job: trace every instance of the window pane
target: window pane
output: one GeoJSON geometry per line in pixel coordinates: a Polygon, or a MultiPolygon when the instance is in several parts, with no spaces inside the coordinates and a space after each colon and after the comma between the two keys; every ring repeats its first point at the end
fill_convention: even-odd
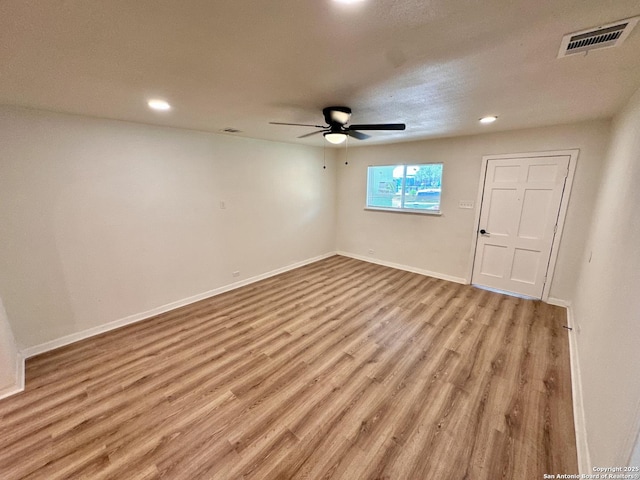
{"type": "Polygon", "coordinates": [[[439,211],[440,208],[442,169],[442,164],[421,164],[419,165],[408,165],[405,183],[405,209],[413,209],[439,211]]]}
{"type": "Polygon", "coordinates": [[[441,184],[443,164],[432,164],[397,165],[375,166],[368,167],[367,190],[367,207],[404,210],[420,210],[440,213],[441,184]]]}
{"type": "Polygon", "coordinates": [[[397,166],[391,166],[368,167],[368,181],[367,206],[373,207],[390,208],[400,208],[401,198],[401,193],[400,189],[402,184],[403,167],[398,171],[397,166]]]}

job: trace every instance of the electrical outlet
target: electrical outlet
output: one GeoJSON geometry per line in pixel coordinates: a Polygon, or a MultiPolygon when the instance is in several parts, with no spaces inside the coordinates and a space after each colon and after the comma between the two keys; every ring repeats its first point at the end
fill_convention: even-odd
{"type": "Polygon", "coordinates": [[[473,209],[474,207],[474,202],[472,201],[461,201],[463,200],[459,201],[459,208],[464,209],[473,209]]]}
{"type": "Polygon", "coordinates": [[[235,277],[239,277],[240,273],[240,271],[234,271],[233,273],[232,271],[232,276],[235,277]]]}
{"type": "Polygon", "coordinates": [[[369,249],[368,252],[369,254],[373,255],[375,253],[374,249],[369,249]]]}

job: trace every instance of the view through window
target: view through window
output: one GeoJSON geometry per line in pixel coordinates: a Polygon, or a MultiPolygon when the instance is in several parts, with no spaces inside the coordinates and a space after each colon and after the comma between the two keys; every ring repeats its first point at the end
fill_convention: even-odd
{"type": "Polygon", "coordinates": [[[367,208],[403,211],[416,211],[420,213],[440,213],[441,190],[443,163],[431,163],[427,164],[368,166],[367,191],[367,208]]]}

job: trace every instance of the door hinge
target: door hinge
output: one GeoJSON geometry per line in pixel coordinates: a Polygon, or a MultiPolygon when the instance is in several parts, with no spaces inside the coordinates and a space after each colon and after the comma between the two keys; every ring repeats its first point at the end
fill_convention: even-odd
{"type": "Polygon", "coordinates": [[[554,234],[558,233],[557,232],[558,226],[559,225],[555,224],[554,229],[554,234]]]}

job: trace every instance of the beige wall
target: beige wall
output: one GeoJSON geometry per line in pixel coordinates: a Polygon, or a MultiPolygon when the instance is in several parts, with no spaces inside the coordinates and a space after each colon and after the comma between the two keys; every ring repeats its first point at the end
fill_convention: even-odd
{"type": "Polygon", "coordinates": [[[629,458],[640,427],[640,152],[640,89],[613,122],[610,148],[603,171],[601,186],[590,228],[586,250],[581,260],[581,272],[577,278],[573,300],[573,313],[579,329],[577,340],[579,354],[586,427],[592,466],[625,465],[629,458]]]}
{"type": "Polygon", "coordinates": [[[335,238],[335,162],[324,171],[322,149],[220,135],[4,107],[0,111],[0,291],[20,347],[29,347],[108,323],[333,251],[335,238]],[[240,277],[232,278],[232,271],[241,271],[240,277]]]}
{"type": "Polygon", "coordinates": [[[573,188],[550,296],[562,300],[570,300],[576,274],[582,255],[591,212],[595,204],[595,195],[608,142],[609,121],[594,121],[584,123],[472,136],[351,149],[348,153],[348,166],[344,166],[344,157],[339,164],[337,250],[462,279],[469,276],[474,224],[474,210],[457,208],[460,200],[477,200],[482,155],[580,148],[573,188]],[[368,165],[424,162],[444,162],[443,179],[442,216],[434,216],[368,211],[364,210],[366,191],[366,169],[368,165]],[[374,255],[367,254],[369,249],[374,249],[374,255]]]}
{"type": "MultiPolygon", "coordinates": [[[[550,296],[574,302],[587,429],[593,465],[621,464],[628,460],[640,419],[640,382],[637,378],[639,325],[640,256],[638,252],[640,189],[640,91],[613,123],[601,121],[483,135],[350,149],[346,166],[344,150],[328,152],[328,170],[322,170],[323,150],[219,135],[12,108],[0,108],[0,292],[19,343],[25,348],[86,330],[333,251],[337,249],[366,257],[371,247],[376,259],[462,279],[469,274],[474,210],[458,209],[458,200],[476,200],[482,155],[580,148],[578,165],[550,296]],[[444,162],[442,217],[364,211],[367,166],[375,164],[432,162],[444,162]]],[[[10,361],[2,358],[0,362],[0,387],[10,361]]]]}

